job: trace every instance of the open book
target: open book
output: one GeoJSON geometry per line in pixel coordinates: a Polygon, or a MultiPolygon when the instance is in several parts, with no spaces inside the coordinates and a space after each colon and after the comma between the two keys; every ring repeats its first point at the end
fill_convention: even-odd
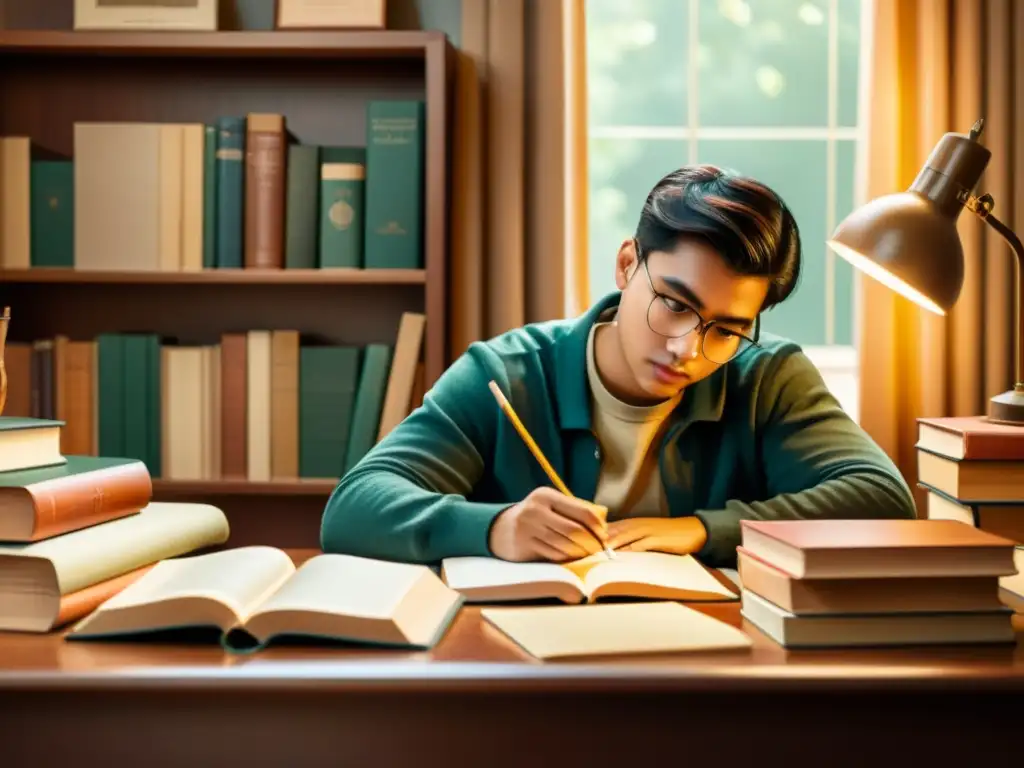
{"type": "Polygon", "coordinates": [[[651,552],[616,552],[614,560],[601,553],[565,564],[532,562],[520,563],[485,557],[456,557],[442,560],[442,577],[451,588],[458,591],[470,602],[495,602],[555,598],[567,603],[594,602],[601,598],[616,597],[690,601],[738,600],[738,595],[723,585],[693,557],[651,552]]]}
{"type": "Polygon", "coordinates": [[[389,562],[336,554],[317,555],[296,568],[286,552],[268,546],[248,546],[189,557],[164,560],[77,625],[67,634],[68,639],[119,636],[181,628],[218,627],[224,649],[234,652],[255,651],[280,636],[302,636],[408,648],[431,648],[449,626],[464,598],[449,588],[426,566],[389,562]]]}

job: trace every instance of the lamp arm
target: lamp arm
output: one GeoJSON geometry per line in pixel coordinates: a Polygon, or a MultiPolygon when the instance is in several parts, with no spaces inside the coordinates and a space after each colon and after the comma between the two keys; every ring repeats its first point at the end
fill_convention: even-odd
{"type": "Polygon", "coordinates": [[[1024,392],[1024,326],[1022,326],[1022,305],[1024,305],[1024,245],[1013,231],[990,212],[993,204],[991,196],[985,195],[967,202],[966,207],[980,217],[1006,241],[1014,252],[1017,262],[1017,270],[1014,313],[1015,371],[1014,389],[1018,392],[1024,392]]]}

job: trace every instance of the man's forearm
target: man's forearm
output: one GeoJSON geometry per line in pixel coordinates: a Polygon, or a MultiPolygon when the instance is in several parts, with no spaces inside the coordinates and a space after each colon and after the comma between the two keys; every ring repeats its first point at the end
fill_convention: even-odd
{"type": "Polygon", "coordinates": [[[467,501],[462,495],[431,492],[395,472],[377,466],[372,462],[359,467],[344,478],[329,499],[323,517],[321,531],[321,547],[326,551],[408,562],[436,563],[445,557],[459,555],[489,555],[488,535],[493,518],[508,504],[490,504],[467,501]]]}
{"type": "Polygon", "coordinates": [[[803,491],[781,494],[768,500],[752,502],[730,501],[721,509],[696,511],[696,516],[703,522],[708,534],[706,544],[696,556],[706,564],[715,567],[734,567],[736,560],[736,547],[741,544],[740,521],[744,519],[755,520],[865,519],[872,518],[914,518],[916,514],[913,500],[904,486],[885,473],[864,471],[827,480],[812,488],[803,491]]]}

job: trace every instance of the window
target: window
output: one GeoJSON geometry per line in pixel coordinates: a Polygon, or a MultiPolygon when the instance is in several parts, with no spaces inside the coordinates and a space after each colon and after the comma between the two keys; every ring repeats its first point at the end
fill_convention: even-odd
{"type": "Polygon", "coordinates": [[[853,275],[851,267],[826,249],[826,237],[860,200],[856,183],[858,147],[862,134],[858,103],[863,31],[862,5],[871,0],[586,0],[586,28],[589,158],[589,288],[592,299],[613,290],[613,261],[620,242],[632,233],[647,191],[670,169],[686,163],[707,162],[741,171],[772,186],[788,202],[800,226],[804,255],[801,284],[789,300],[764,314],[762,328],[801,343],[822,371],[833,392],[856,419],[856,370],[853,275]]]}

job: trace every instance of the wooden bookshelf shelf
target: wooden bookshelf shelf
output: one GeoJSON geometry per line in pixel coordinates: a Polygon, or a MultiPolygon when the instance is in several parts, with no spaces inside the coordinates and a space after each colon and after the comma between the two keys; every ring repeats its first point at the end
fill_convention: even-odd
{"type": "Polygon", "coordinates": [[[280,495],[328,496],[337,484],[338,480],[324,479],[277,480],[266,482],[258,482],[241,479],[228,479],[201,481],[183,480],[172,480],[153,478],[154,497],[207,496],[271,496],[280,495]]]}
{"type": "Polygon", "coordinates": [[[57,268],[36,268],[25,270],[0,270],[0,283],[141,284],[214,284],[237,285],[257,284],[314,285],[342,285],[346,284],[367,285],[423,285],[426,281],[426,270],[412,269],[375,270],[371,269],[287,269],[278,270],[248,269],[217,269],[187,272],[159,272],[155,271],[121,272],[91,271],[57,268]]]}
{"type": "Polygon", "coordinates": [[[214,32],[142,31],[107,32],[60,30],[0,30],[0,55],[112,55],[178,57],[270,57],[356,59],[367,58],[423,58],[434,46],[443,54],[446,39],[441,31],[218,31],[214,32]]]}

